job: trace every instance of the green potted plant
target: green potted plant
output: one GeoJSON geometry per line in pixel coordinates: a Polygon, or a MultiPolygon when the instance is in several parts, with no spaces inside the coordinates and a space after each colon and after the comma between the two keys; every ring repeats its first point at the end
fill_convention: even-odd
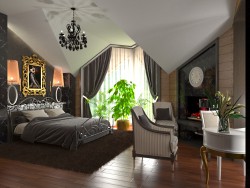
{"type": "Polygon", "coordinates": [[[112,117],[113,117],[117,124],[117,129],[120,130],[127,130],[129,127],[129,123],[128,116],[129,118],[131,112],[131,108],[135,105],[135,95],[134,91],[136,86],[133,82],[122,79],[123,80],[118,81],[108,92],[110,95],[108,102],[113,105],[111,109],[112,113],[112,117]]]}
{"type": "Polygon", "coordinates": [[[241,114],[240,113],[239,109],[245,107],[245,106],[241,104],[237,104],[240,98],[240,97],[233,103],[232,104],[231,98],[228,94],[228,93],[225,95],[219,91],[218,90],[215,94],[215,95],[213,98],[207,91],[207,96],[209,100],[208,100],[210,105],[216,112],[219,118],[219,124],[218,131],[221,132],[228,133],[229,131],[230,126],[229,122],[229,118],[243,118],[245,117],[241,114]]]}
{"type": "Polygon", "coordinates": [[[91,109],[93,109],[92,114],[93,117],[97,117],[108,118],[110,111],[110,110],[107,100],[106,93],[100,91],[99,94],[98,98],[96,97],[95,97],[91,99],[89,99],[85,96],[83,96],[90,105],[90,106],[94,107],[91,109]]]}

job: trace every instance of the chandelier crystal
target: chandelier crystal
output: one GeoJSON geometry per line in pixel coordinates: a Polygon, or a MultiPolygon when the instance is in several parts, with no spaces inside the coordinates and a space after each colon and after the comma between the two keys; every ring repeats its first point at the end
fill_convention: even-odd
{"type": "Polygon", "coordinates": [[[59,35],[59,42],[61,46],[61,47],[65,47],[71,51],[78,51],[79,49],[83,49],[83,45],[86,49],[87,45],[87,40],[84,30],[80,36],[81,28],[79,24],[76,24],[76,22],[74,19],[74,11],[76,10],[73,6],[71,9],[73,12],[73,19],[71,22],[71,24],[67,24],[66,29],[67,27],[68,34],[66,38],[65,35],[62,30],[61,33],[59,35]]]}

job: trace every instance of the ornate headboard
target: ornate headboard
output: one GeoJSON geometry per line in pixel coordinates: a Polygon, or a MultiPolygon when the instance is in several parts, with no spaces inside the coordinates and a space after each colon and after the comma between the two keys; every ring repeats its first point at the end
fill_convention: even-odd
{"type": "Polygon", "coordinates": [[[65,104],[65,102],[56,102],[53,98],[49,97],[45,97],[44,99],[40,100],[37,99],[33,97],[28,97],[26,98],[18,104],[16,105],[8,105],[7,108],[8,114],[12,129],[15,127],[15,118],[22,115],[21,111],[28,110],[33,110],[48,109],[63,108],[63,104],[65,104]]]}
{"type": "Polygon", "coordinates": [[[8,112],[18,111],[29,110],[47,109],[50,108],[50,109],[57,108],[62,108],[64,103],[66,102],[56,102],[55,99],[54,99],[50,97],[45,97],[44,99],[40,100],[37,99],[33,97],[29,97],[27,98],[26,98],[18,104],[16,105],[8,105],[7,108],[8,112]]]}

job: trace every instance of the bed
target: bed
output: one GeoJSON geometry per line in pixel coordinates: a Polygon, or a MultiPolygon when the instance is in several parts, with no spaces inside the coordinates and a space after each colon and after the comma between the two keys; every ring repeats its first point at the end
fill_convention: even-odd
{"type": "Polygon", "coordinates": [[[38,100],[34,98],[27,99],[19,104],[12,106],[8,106],[8,110],[12,129],[14,135],[19,136],[23,140],[27,142],[33,143],[37,142],[42,143],[57,145],[67,149],[77,149],[80,144],[84,144],[102,137],[108,134],[112,133],[112,129],[108,120],[101,118],[90,118],[76,117],[64,112],[62,108],[64,104],[60,102],[56,102],[51,98],[46,97],[46,98],[42,100],[38,100]]]}

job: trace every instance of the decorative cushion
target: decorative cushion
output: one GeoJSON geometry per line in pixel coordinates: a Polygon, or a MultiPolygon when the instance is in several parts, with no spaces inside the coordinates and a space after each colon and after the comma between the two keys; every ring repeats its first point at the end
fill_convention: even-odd
{"type": "Polygon", "coordinates": [[[28,123],[29,122],[23,122],[25,123],[21,123],[16,126],[14,130],[14,133],[18,135],[21,135],[23,133],[24,129],[28,123]]]}
{"type": "Polygon", "coordinates": [[[38,117],[49,117],[47,113],[45,113],[43,109],[41,110],[36,110],[22,111],[23,115],[30,121],[35,118],[38,117]]]}
{"type": "Polygon", "coordinates": [[[169,112],[169,108],[157,108],[156,111],[156,115],[155,119],[158,120],[172,120],[172,119],[169,112]]]}
{"type": "Polygon", "coordinates": [[[48,115],[50,117],[55,117],[64,113],[65,113],[63,109],[62,108],[59,108],[55,109],[44,109],[44,110],[48,115]]]}
{"type": "Polygon", "coordinates": [[[139,118],[140,122],[141,120],[142,125],[148,128],[152,128],[151,127],[150,123],[148,119],[145,115],[140,115],[139,118]]]}

